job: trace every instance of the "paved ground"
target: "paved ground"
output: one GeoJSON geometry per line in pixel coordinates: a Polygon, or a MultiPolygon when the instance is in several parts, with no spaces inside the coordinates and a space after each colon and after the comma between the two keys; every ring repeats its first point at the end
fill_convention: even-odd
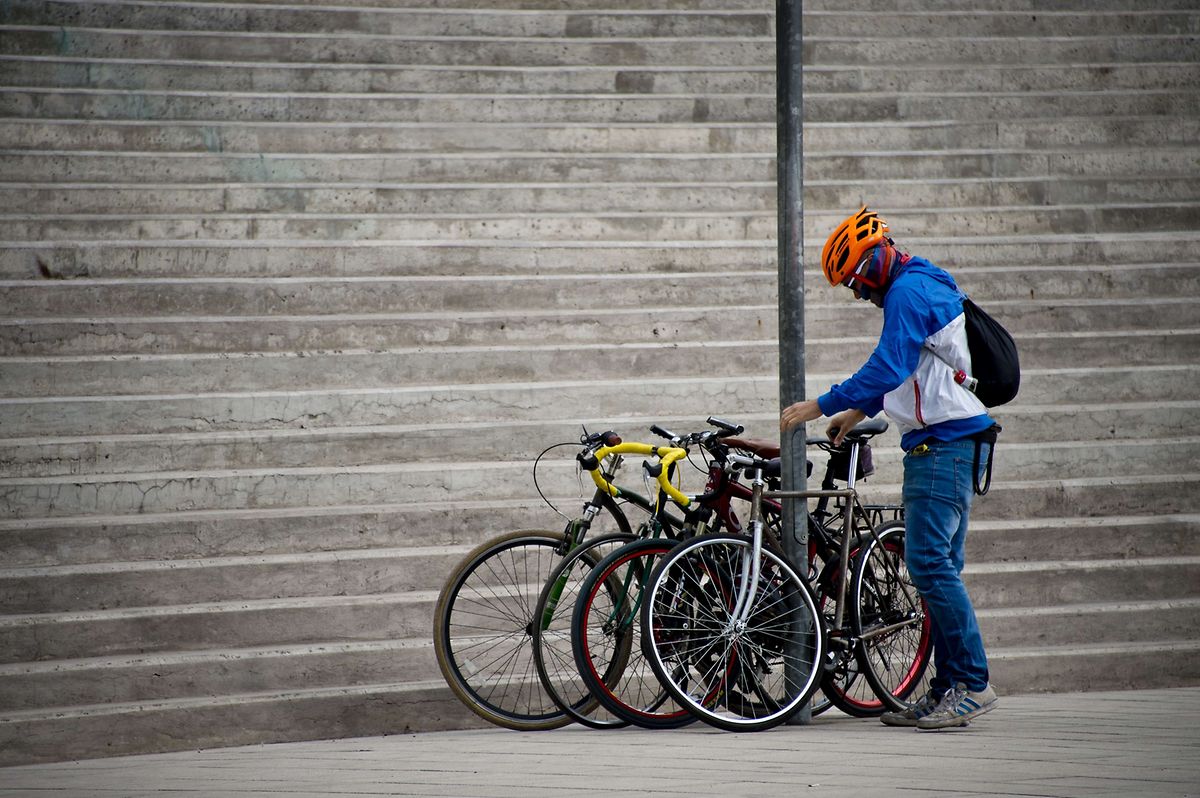
{"type": "Polygon", "coordinates": [[[496,729],[270,745],[18,767],[0,770],[0,796],[275,796],[284,798],[376,795],[520,798],[543,796],[820,796],[830,798],[904,795],[971,796],[1200,796],[1200,688],[1133,692],[1003,697],[1000,708],[964,730],[924,733],[841,716],[817,719],[810,727],[784,727],[757,734],[729,734],[698,725],[666,733],[635,730],[596,732],[576,727],[541,733],[518,733],[496,729]]]}

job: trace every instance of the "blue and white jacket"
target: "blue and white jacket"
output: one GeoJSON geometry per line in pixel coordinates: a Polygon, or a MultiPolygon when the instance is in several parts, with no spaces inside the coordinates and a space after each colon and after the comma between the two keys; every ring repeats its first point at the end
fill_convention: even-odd
{"type": "Polygon", "coordinates": [[[950,274],[921,258],[913,257],[892,267],[896,270],[883,300],[884,322],[880,340],[870,358],[850,379],[834,386],[816,400],[826,417],[854,407],[872,417],[882,410],[899,426],[902,447],[906,452],[931,438],[943,441],[960,440],[993,425],[984,405],[969,391],[954,381],[954,372],[959,369],[971,374],[971,359],[967,343],[962,305],[963,295],[950,274]]]}

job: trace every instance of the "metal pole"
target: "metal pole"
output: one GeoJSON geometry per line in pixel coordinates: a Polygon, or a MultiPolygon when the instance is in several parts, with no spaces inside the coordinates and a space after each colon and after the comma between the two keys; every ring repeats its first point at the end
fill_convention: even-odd
{"type": "MultiPolygon", "coordinates": [[[[803,161],[802,138],[803,99],[802,72],[802,0],[776,0],[778,274],[779,318],[779,365],[781,409],[805,398],[804,287],[802,258],[803,248],[803,161]]],[[[806,486],[805,428],[800,424],[781,444],[783,491],[804,491],[806,486]]],[[[795,499],[785,502],[784,525],[784,551],[793,562],[802,565],[808,562],[806,502],[795,499]]],[[[807,705],[789,722],[804,725],[812,722],[811,707],[807,705]]]]}

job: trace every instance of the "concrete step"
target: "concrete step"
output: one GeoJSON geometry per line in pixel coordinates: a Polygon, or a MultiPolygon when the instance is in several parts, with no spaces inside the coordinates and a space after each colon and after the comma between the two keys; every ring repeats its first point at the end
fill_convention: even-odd
{"type": "MultiPolygon", "coordinates": [[[[601,385],[570,380],[405,387],[300,389],[293,385],[275,392],[253,387],[241,392],[208,390],[190,394],[149,393],[118,396],[57,396],[0,400],[0,427],[6,438],[167,434],[319,429],[394,425],[399,419],[412,426],[480,425],[519,422],[547,423],[546,407],[575,408],[561,415],[579,414],[578,421],[590,424],[602,419],[637,419],[632,425],[671,407],[670,414],[701,421],[711,414],[767,419],[778,411],[778,378],[768,375],[672,377],[631,376],[608,379],[601,385]]],[[[1025,365],[1018,402],[1003,412],[1007,415],[1025,407],[1029,413],[1055,414],[1066,408],[1075,408],[1083,421],[1094,417],[1095,405],[1191,402],[1200,392],[1200,374],[1188,364],[1120,366],[1036,369],[1025,365]],[[1093,405],[1078,405],[1078,397],[1087,397],[1093,405]]],[[[813,397],[847,376],[841,364],[838,371],[808,372],[806,394],[813,397]]],[[[761,420],[766,434],[773,426],[761,420]]]]}
{"type": "MultiPolygon", "coordinates": [[[[719,340],[722,335],[741,340],[777,340],[777,305],[739,305],[735,315],[725,305],[661,311],[653,307],[625,310],[462,312],[252,316],[114,317],[78,320],[67,318],[28,318],[0,320],[0,356],[66,356],[108,354],[152,354],[243,351],[302,351],[405,347],[539,344],[547,340],[581,344],[595,341],[598,329],[612,330],[604,336],[611,343],[641,341],[649,335],[665,344],[684,341],[719,340]]],[[[1167,329],[1185,327],[1196,319],[1192,299],[1058,300],[1037,303],[991,302],[977,296],[1013,333],[1073,330],[1167,329]]],[[[864,330],[847,319],[843,305],[806,308],[806,323],[813,334],[858,333],[864,330]]]]}
{"type": "Polygon", "coordinates": [[[7,712],[142,701],[156,701],[190,697],[301,689],[316,689],[368,684],[440,680],[431,639],[423,638],[282,646],[262,648],[177,652],[0,665],[0,702],[7,712]]]}
{"type": "Polygon", "coordinates": [[[461,705],[440,680],[436,682],[409,682],[244,694],[155,702],[138,702],[8,714],[0,728],[0,762],[5,765],[163,751],[309,739],[342,738],[478,727],[487,724],[461,705]]]}
{"type": "MultiPolygon", "coordinates": [[[[397,153],[377,155],[331,154],[227,154],[29,150],[0,150],[0,166],[9,181],[34,186],[115,189],[91,184],[166,182],[165,186],[185,184],[194,189],[213,184],[245,190],[281,183],[322,186],[390,181],[427,185],[445,182],[457,185],[543,183],[585,184],[630,181],[670,182],[682,180],[718,183],[774,180],[776,161],[771,155],[752,153],[663,154],[637,153],[597,155],[546,153],[397,153]]],[[[1098,150],[1046,150],[1031,153],[1002,149],[936,150],[880,154],[837,152],[805,154],[805,185],[813,181],[882,180],[925,180],[985,178],[1011,182],[1019,177],[1069,176],[1079,179],[1102,173],[1110,182],[1118,173],[1136,177],[1151,170],[1165,177],[1193,174],[1197,171],[1193,147],[1168,145],[1153,149],[1112,147],[1098,150]]]]}
{"type": "MultiPolygon", "coordinates": [[[[1169,640],[1186,640],[1191,637],[1200,617],[1200,600],[1191,597],[1154,600],[1108,601],[1102,596],[1094,603],[1073,603],[1014,609],[979,608],[977,615],[990,654],[992,648],[1006,649],[1084,645],[1126,644],[1138,641],[1169,640]]],[[[1136,566],[1122,570],[1125,575],[1135,576],[1142,570],[1136,566]]],[[[1093,588],[1099,593],[1104,593],[1104,580],[1098,578],[1093,588]]]]}
{"type": "MultiPolygon", "coordinates": [[[[426,67],[421,65],[141,59],[68,57],[49,55],[0,55],[0,70],[5,86],[55,86],[64,88],[165,89],[185,85],[193,91],[244,91],[359,92],[365,89],[384,92],[420,91],[432,93],[618,93],[769,94],[775,90],[773,65],[748,65],[737,68],[706,67],[608,66],[503,67],[477,66],[426,67]]],[[[814,94],[865,90],[897,93],[939,91],[1080,91],[1185,88],[1200,80],[1200,65],[1183,62],[1040,64],[918,65],[899,71],[883,65],[809,66],[805,71],[805,90],[814,94]]]]}
{"type": "MultiPolygon", "coordinates": [[[[302,36],[286,31],[219,31],[139,30],[72,27],[67,38],[61,26],[51,25],[6,25],[2,53],[13,55],[55,54],[90,58],[189,59],[239,60],[446,65],[538,66],[563,65],[626,65],[737,66],[770,64],[774,57],[774,35],[717,36],[705,34],[659,38],[625,38],[462,36],[420,36],[333,32],[302,36]]],[[[1062,63],[1191,61],[1197,44],[1190,33],[1156,32],[1154,27],[1084,36],[1043,37],[1029,32],[988,36],[969,35],[930,36],[947,18],[929,18],[918,33],[867,37],[856,27],[853,36],[806,36],[805,61],[822,65],[889,64],[891,48],[905,52],[913,64],[994,63],[1056,64],[1062,63]]],[[[1194,14],[1177,17],[1184,27],[1195,28],[1194,14]]],[[[1101,21],[1106,15],[1085,15],[1101,21]]]]}
{"type": "MultiPolygon", "coordinates": [[[[534,239],[515,241],[420,241],[386,240],[331,241],[319,239],[266,241],[160,240],[95,242],[0,242],[0,280],[175,278],[184,273],[192,278],[351,277],[553,274],[578,271],[583,260],[588,271],[611,274],[635,272],[661,275],[684,272],[776,272],[777,245],[773,239],[722,241],[664,240],[660,241],[556,242],[534,239]]],[[[903,235],[903,247],[951,267],[961,277],[964,269],[1005,266],[1009,281],[1029,284],[1047,267],[1101,270],[1113,277],[1127,267],[1144,276],[1143,264],[1178,264],[1170,268],[1186,269],[1200,237],[1196,231],[1179,231],[995,236],[960,239],[903,235]],[[1022,279],[1028,270],[1016,267],[1036,264],[1039,271],[1022,279]],[[1122,270],[1107,268],[1107,264],[1121,264],[1122,270]]],[[[808,239],[804,252],[806,263],[817,264],[823,240],[808,239]]],[[[824,279],[815,269],[806,275],[806,286],[824,279]]]]}
{"type": "Polygon", "coordinates": [[[132,655],[172,651],[222,649],[429,638],[436,592],[280,599],[74,612],[0,616],[0,638],[6,643],[0,650],[6,663],[132,655]]]}
{"type": "Polygon", "coordinates": [[[1074,690],[1135,689],[1194,683],[1200,676],[1196,663],[1200,645],[1190,638],[1146,642],[1002,649],[988,649],[989,666],[993,682],[1003,688],[1041,692],[1066,692],[1074,690]]]}
{"type": "MultiPolygon", "coordinates": [[[[368,388],[483,382],[527,382],[550,376],[556,381],[593,378],[598,374],[646,373],[679,376],[681,358],[686,359],[686,374],[719,374],[731,377],[774,374],[779,356],[774,341],[744,341],[602,344],[553,344],[534,346],[425,347],[331,352],[223,353],[189,355],[128,355],[0,358],[0,396],[4,398],[204,392],[219,384],[229,391],[334,389],[347,384],[368,388]]],[[[1198,344],[1200,329],[1184,328],[1176,330],[1141,330],[1067,333],[1028,333],[1016,335],[1024,369],[1052,368],[1059,361],[1063,347],[1070,347],[1073,367],[1104,367],[1112,364],[1114,347],[1120,347],[1123,356],[1149,366],[1185,363],[1198,344]]],[[[866,357],[876,342],[871,338],[810,339],[808,369],[825,374],[866,357]]]]}
{"type": "MultiPolygon", "coordinates": [[[[101,28],[266,34],[290,33],[299,36],[323,36],[352,33],[424,39],[430,37],[473,37],[575,39],[666,38],[724,35],[732,37],[773,35],[773,15],[762,13],[706,11],[702,14],[674,10],[613,13],[609,12],[560,11],[543,9],[537,14],[480,9],[469,15],[432,9],[357,9],[244,6],[220,6],[186,3],[166,3],[149,6],[102,2],[85,6],[75,3],[33,3],[16,0],[6,16],[6,22],[21,25],[56,25],[79,28],[101,28]]],[[[1152,24],[1157,30],[1186,25],[1186,15],[1171,14],[1155,18],[1152,24]]],[[[1086,19],[1106,19],[1105,15],[1090,15],[1075,24],[1099,31],[1105,30],[1104,22],[1087,24],[1086,19]]],[[[1111,17],[1110,25],[1137,25],[1141,19],[1111,17]]]]}
{"type": "MultiPolygon", "coordinates": [[[[424,276],[403,277],[189,278],[30,280],[0,281],[0,318],[28,321],[51,319],[101,322],[119,308],[123,319],[161,319],[271,317],[283,320],[325,316],[331,320],[348,312],[365,320],[375,313],[393,319],[468,319],[475,313],[486,324],[487,313],[503,316],[502,323],[517,325],[574,311],[580,324],[591,314],[634,311],[646,313],[638,328],[649,336],[660,308],[666,321],[675,312],[715,306],[703,300],[717,298],[722,306],[751,308],[750,313],[768,323],[762,306],[775,303],[778,277],[774,271],[736,269],[719,275],[711,272],[640,273],[566,273],[534,275],[424,276]],[[597,297],[598,286],[603,290],[603,308],[597,297]]],[[[1006,323],[1031,329],[1044,328],[1055,314],[1085,313],[1096,305],[1126,306],[1134,316],[1141,305],[1163,299],[1164,314],[1171,314],[1172,298],[1162,296],[1168,285],[1175,297],[1200,289],[1200,263],[1186,262],[1055,267],[1047,264],[1035,271],[1018,265],[974,268],[948,264],[960,285],[1006,323]]],[[[860,335],[875,335],[881,316],[840,290],[831,288],[821,274],[805,274],[806,303],[818,332],[839,317],[851,319],[846,326],[864,330],[860,335]]]]}
{"type": "MultiPolygon", "coordinates": [[[[324,124],[229,121],[223,123],[171,120],[0,119],[0,130],[7,148],[115,151],[226,153],[282,153],[506,152],[643,153],[746,152],[771,155],[776,147],[775,126],[770,123],[707,123],[698,119],[686,124],[655,123],[537,124],[476,123],[469,126],[440,122],[418,123],[403,120],[389,124],[340,122],[335,130],[324,124]]],[[[893,152],[908,150],[992,148],[1039,150],[1072,147],[1189,145],[1200,139],[1200,120],[1183,113],[1173,116],[1152,118],[1115,116],[981,121],[912,121],[904,120],[806,123],[804,129],[805,148],[810,151],[893,152]]]]}
{"type": "Polygon", "coordinates": [[[967,560],[974,563],[1023,563],[1033,561],[1073,561],[1184,557],[1200,556],[1200,516],[1182,513],[1174,515],[1124,515],[1120,516],[971,520],[967,548],[967,560]]]}
{"type": "MultiPolygon", "coordinates": [[[[506,531],[531,527],[561,530],[566,521],[539,498],[478,502],[447,500],[435,503],[264,509],[243,508],[231,511],[199,511],[0,521],[0,548],[11,565],[48,566],[78,563],[289,554],[311,552],[415,546],[472,546],[506,531]]],[[[564,511],[578,516],[583,500],[561,505],[564,511]]],[[[597,529],[617,528],[610,522],[597,520],[597,529]]]]}
{"type": "MultiPolygon", "coordinates": [[[[536,496],[530,459],[512,460],[499,459],[478,461],[377,463],[335,466],[279,466],[269,463],[255,467],[188,469],[174,471],[81,473],[49,476],[19,476],[0,478],[0,508],[11,519],[186,511],[340,505],[347,503],[379,504],[420,497],[446,496],[469,501],[489,501],[536,496]]],[[[1165,440],[1116,440],[1100,442],[1007,443],[997,451],[995,468],[997,480],[1084,479],[1102,478],[1116,469],[1129,478],[1150,477],[1157,473],[1189,474],[1196,436],[1165,440]]],[[[544,462],[537,472],[538,488],[549,497],[578,496],[581,481],[574,460],[544,462]]],[[[901,472],[899,451],[882,449],[875,457],[881,480],[897,481],[901,472]]],[[[682,487],[698,494],[702,489],[702,472],[686,472],[697,484],[682,487]]],[[[635,471],[624,478],[638,491],[639,476],[635,471]]],[[[550,438],[542,446],[561,442],[550,438]]]]}
{"type": "MultiPolygon", "coordinates": [[[[193,351],[204,351],[217,325],[230,335],[220,351],[321,348],[320,341],[372,341],[389,335],[398,343],[442,345],[544,341],[551,331],[564,342],[591,342],[596,324],[607,323],[617,332],[612,340],[712,340],[720,329],[730,338],[774,336],[774,275],[762,272],[731,272],[742,278],[736,281],[702,272],[667,275],[588,275],[533,278],[493,277],[344,279],[311,278],[255,279],[15,281],[0,283],[0,294],[20,315],[2,316],[5,354],[37,354],[45,346],[71,347],[71,335],[96,335],[97,340],[80,351],[110,351],[107,346],[140,348],[153,352],[170,352],[172,336],[194,334],[193,351]],[[721,305],[688,304],[710,287],[721,289],[721,305]],[[605,287],[605,308],[596,308],[592,293],[597,285],[605,287]],[[110,316],[110,307],[141,315],[110,316]],[[263,326],[239,334],[239,324],[263,326]],[[712,328],[716,315],[724,327],[712,328]]],[[[1178,289],[1200,279],[1198,267],[1151,265],[1124,273],[1104,267],[1066,271],[1046,267],[1043,275],[1027,275],[1028,285],[1005,284],[1006,269],[956,270],[961,286],[1015,332],[1186,326],[1190,317],[1179,312],[1184,300],[1153,295],[1166,284],[1178,289]],[[1040,300],[1009,298],[1023,289],[1040,300]],[[1152,306],[1162,311],[1153,319],[1143,318],[1152,306]],[[1091,288],[1112,276],[1103,291],[1091,288]]],[[[880,314],[841,295],[814,275],[807,283],[806,321],[813,335],[878,335],[880,314]]]]}
{"type": "MultiPolygon", "coordinates": [[[[775,207],[775,182],[746,177],[717,183],[682,175],[671,181],[592,181],[586,185],[567,181],[495,184],[365,183],[228,183],[200,186],[184,183],[160,184],[0,183],[0,201],[29,213],[54,215],[145,212],[147,191],[155,196],[155,214],[215,214],[276,212],[392,214],[487,213],[501,206],[511,213],[532,214],[593,211],[599,214],[644,212],[665,213],[695,209],[741,212],[769,210],[775,207]]],[[[1186,202],[1200,199],[1199,181],[1191,175],[1076,177],[1049,174],[1027,178],[984,177],[923,179],[869,180],[880,207],[940,202],[979,207],[1045,204],[1186,202]]],[[[868,180],[812,180],[806,184],[806,198],[819,207],[848,207],[858,200],[868,180]]]]}
{"type": "MultiPolygon", "coordinates": [[[[541,9],[537,14],[482,10],[470,15],[428,8],[310,9],[293,6],[221,6],[174,3],[144,6],[113,2],[92,3],[81,8],[78,3],[14,0],[4,20],[12,24],[57,25],[68,27],[92,27],[269,33],[284,32],[308,35],[348,32],[415,37],[469,36],[571,39],[604,38],[672,38],[692,36],[774,36],[774,14],[739,9],[727,12],[674,9],[628,12],[541,9]]],[[[1121,11],[1064,11],[1038,15],[998,8],[971,14],[893,11],[888,21],[897,36],[922,35],[935,28],[942,37],[1040,36],[1044,37],[1121,35],[1136,31],[1170,34],[1196,33],[1200,28],[1196,13],[1179,10],[1161,10],[1150,14],[1121,11]]],[[[832,9],[805,15],[805,37],[850,37],[862,34],[861,16],[853,11],[838,13],[832,9]]]]}
{"type": "MultiPolygon", "coordinates": [[[[449,462],[488,456],[531,463],[551,442],[576,440],[580,425],[574,420],[545,419],[537,421],[426,424],[304,429],[78,437],[0,438],[0,459],[7,478],[20,478],[275,467],[283,468],[352,466],[449,462]]],[[[1144,437],[1159,446],[1158,439],[1200,436],[1200,400],[1168,401],[1165,397],[1154,403],[1031,405],[1018,403],[993,411],[1005,428],[1005,444],[1063,445],[1075,443],[1090,451],[1096,441],[1112,447],[1108,455],[1133,458],[1137,447],[1119,446],[1144,437]]],[[[620,417],[588,421],[589,428],[613,428],[627,437],[652,438],[648,428],[656,422],[678,432],[705,427],[703,414],[680,416],[674,406],[668,415],[620,417]]],[[[746,426],[769,434],[776,415],[754,396],[732,417],[746,426]]],[[[1167,443],[1161,453],[1147,459],[1160,465],[1174,448],[1167,443]]],[[[894,447],[899,443],[892,434],[880,440],[883,446],[894,447]]],[[[880,465],[890,467],[897,453],[891,451],[880,465]]],[[[883,450],[876,445],[877,458],[883,450]]]]}
{"type": "Polygon", "coordinates": [[[0,614],[14,615],[270,599],[354,595],[399,594],[409,591],[439,591],[446,576],[468,551],[465,547],[448,546],[422,547],[395,548],[172,561],[99,564],[37,568],[0,569],[0,614]]]}
{"type": "MultiPolygon", "coordinates": [[[[556,241],[671,240],[688,237],[708,241],[748,238],[762,240],[778,227],[775,210],[722,211],[680,211],[663,213],[589,213],[547,212],[536,215],[499,213],[425,214],[212,213],[201,216],[143,213],[54,215],[0,215],[0,233],[10,241],[67,239],[128,240],[141,234],[154,239],[291,239],[311,236],[348,241],[367,239],[482,240],[537,238],[556,241]]],[[[1084,234],[1104,232],[1190,230],[1200,226],[1200,201],[1163,203],[1110,202],[1038,207],[1025,205],[1002,207],[885,209],[892,228],[916,236],[939,234],[955,224],[983,236],[1061,232],[1073,228],[1084,234]]],[[[841,210],[807,214],[804,237],[816,240],[843,219],[841,210]]]]}
{"type": "MultiPolygon", "coordinates": [[[[0,116],[30,118],[45,118],[224,121],[315,122],[522,123],[678,123],[769,122],[775,117],[774,93],[742,96],[723,95],[567,94],[493,94],[341,93],[197,92],[0,86],[0,116]]],[[[940,119],[949,103],[966,118],[989,120],[1037,119],[1064,116],[1183,116],[1195,100],[1195,92],[1187,88],[1178,90],[1062,91],[997,93],[983,92],[906,94],[849,92],[805,95],[804,114],[808,122],[940,119]]]]}
{"type": "MultiPolygon", "coordinates": [[[[1067,605],[1114,602],[1164,601],[1192,599],[1189,604],[1200,605],[1195,599],[1195,587],[1200,576],[1200,558],[1167,557],[1130,560],[1042,562],[968,565],[963,575],[974,604],[982,610],[994,607],[1017,608],[1056,608],[1067,605]]],[[[1171,623],[1166,636],[1173,638],[1189,626],[1184,617],[1171,623]]],[[[1018,645],[1030,645],[1028,629],[1010,633],[1021,639],[1018,645]]],[[[1067,642],[1089,642],[1085,631],[1081,637],[1067,642]]],[[[1037,643],[1046,639],[1040,634],[1037,643]]]]}

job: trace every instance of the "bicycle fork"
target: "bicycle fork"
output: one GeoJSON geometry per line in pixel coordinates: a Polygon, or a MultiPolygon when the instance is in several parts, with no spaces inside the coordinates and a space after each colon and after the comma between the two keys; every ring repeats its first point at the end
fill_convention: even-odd
{"type": "Polygon", "coordinates": [[[753,601],[760,577],[764,522],[762,508],[762,502],[765,485],[761,468],[755,468],[752,473],[751,483],[752,493],[750,516],[748,525],[751,533],[751,546],[749,552],[743,556],[741,566],[741,579],[736,600],[726,629],[727,633],[739,634],[745,629],[753,607],[753,601]]]}

